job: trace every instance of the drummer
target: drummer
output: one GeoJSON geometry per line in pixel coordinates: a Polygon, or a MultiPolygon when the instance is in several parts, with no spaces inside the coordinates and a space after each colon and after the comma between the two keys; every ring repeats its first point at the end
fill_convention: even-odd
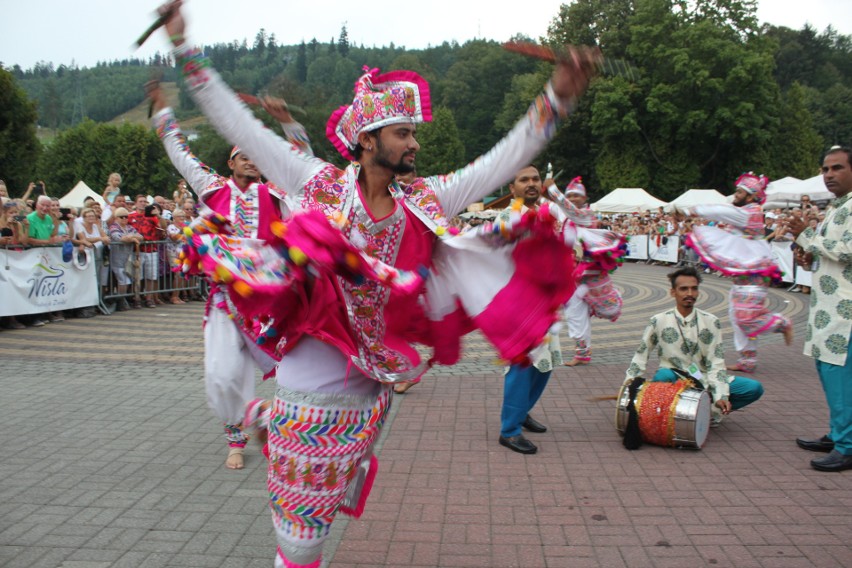
{"type": "Polygon", "coordinates": [[[626,373],[625,385],[645,373],[650,352],[656,348],[660,358],[659,369],[650,381],[674,382],[680,377],[672,368],[685,372],[701,383],[714,401],[712,426],[721,423],[722,416],[751,404],[762,396],[763,388],[760,382],[749,378],[729,376],[726,370],[720,321],[715,315],[696,309],[695,304],[698,298],[701,277],[694,267],[685,267],[668,274],[671,284],[670,294],[675,300],[676,308],[654,315],[645,330],[641,341],[626,373]]]}

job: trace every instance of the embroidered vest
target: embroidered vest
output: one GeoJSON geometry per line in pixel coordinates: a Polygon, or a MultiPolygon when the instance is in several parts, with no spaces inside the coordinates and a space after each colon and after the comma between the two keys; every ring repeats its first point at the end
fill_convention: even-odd
{"type": "MultiPolygon", "coordinates": [[[[433,188],[424,178],[418,178],[410,185],[401,188],[395,181],[389,188],[398,205],[392,214],[379,221],[373,221],[358,195],[357,184],[360,164],[354,163],[342,171],[330,165],[319,172],[305,186],[301,202],[302,208],[319,210],[332,220],[345,219],[344,233],[351,242],[372,256],[395,266],[406,223],[403,206],[410,211],[439,237],[446,234],[447,220],[433,188]]],[[[387,347],[384,340],[386,331],[384,309],[390,297],[389,289],[370,279],[356,285],[338,276],[337,282],[342,292],[350,325],[355,337],[359,353],[351,358],[352,363],[368,375],[382,382],[399,382],[415,378],[425,371],[426,363],[416,366],[405,356],[387,347]]]]}

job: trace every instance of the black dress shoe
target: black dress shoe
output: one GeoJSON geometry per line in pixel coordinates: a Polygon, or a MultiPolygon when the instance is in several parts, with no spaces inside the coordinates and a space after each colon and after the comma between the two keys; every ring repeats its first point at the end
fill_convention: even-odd
{"type": "Polygon", "coordinates": [[[543,433],[547,431],[547,427],[534,419],[528,414],[522,424],[522,427],[527,430],[534,433],[543,433]]]}
{"type": "Polygon", "coordinates": [[[506,437],[500,436],[499,443],[513,451],[523,454],[534,454],[538,451],[536,446],[522,435],[516,435],[518,436],[506,437]]]}
{"type": "Polygon", "coordinates": [[[832,450],[827,456],[815,459],[811,461],[811,465],[815,470],[830,472],[842,471],[848,469],[852,469],[852,455],[847,456],[842,454],[836,450],[832,450]]]}
{"type": "Polygon", "coordinates": [[[796,442],[799,447],[806,450],[818,452],[831,452],[834,448],[834,442],[827,436],[820,437],[822,438],[809,440],[807,439],[797,438],[796,442]]]}

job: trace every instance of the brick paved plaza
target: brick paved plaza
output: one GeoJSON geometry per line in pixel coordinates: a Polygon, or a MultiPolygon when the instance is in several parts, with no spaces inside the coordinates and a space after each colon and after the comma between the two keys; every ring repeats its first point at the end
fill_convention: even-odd
{"type": "MultiPolygon", "coordinates": [[[[325,555],[328,567],[522,567],[823,568],[852,566],[852,473],[816,473],[807,463],[815,455],[796,448],[795,437],[825,434],[828,413],[812,360],[800,355],[808,297],[773,289],[771,304],[796,320],[797,340],[788,348],[776,336],[761,342],[757,378],[767,390],[762,400],[731,416],[714,431],[702,452],[647,446],[633,453],[624,449],[613,425],[614,401],[592,402],[594,396],[615,394],[648,317],[671,306],[665,267],[628,264],[615,274],[625,296],[625,313],[618,323],[594,322],[594,364],[586,367],[557,369],[534,415],[550,427],[547,433],[528,435],[539,447],[538,455],[522,456],[497,445],[503,374],[483,339],[471,336],[461,365],[434,370],[404,396],[398,396],[380,442],[378,478],[362,519],[337,522],[325,555]]],[[[226,451],[220,428],[206,405],[201,378],[201,304],[193,303],[48,325],[43,328],[0,332],[0,413],[8,436],[0,466],[0,566],[12,568],[203,567],[272,567],[274,539],[266,501],[264,460],[254,443],[247,450],[245,471],[228,471],[223,466],[226,451]]],[[[718,314],[727,327],[727,281],[708,275],[698,307],[718,314]]],[[[259,383],[259,394],[271,397],[273,385],[259,383]]],[[[730,329],[725,330],[729,361],[733,360],[730,329]]],[[[563,352],[570,357],[569,342],[563,336],[563,352]]]]}

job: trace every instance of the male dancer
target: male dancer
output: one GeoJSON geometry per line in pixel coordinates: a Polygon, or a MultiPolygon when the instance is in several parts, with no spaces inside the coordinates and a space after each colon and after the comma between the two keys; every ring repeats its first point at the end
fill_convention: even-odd
{"type": "MultiPolygon", "coordinates": [[[[547,431],[547,427],[530,416],[530,412],[537,402],[545,389],[554,367],[562,364],[561,348],[557,331],[548,334],[542,344],[529,355],[530,362],[514,363],[508,367],[504,379],[504,392],[501,413],[501,430],[498,442],[512,451],[523,454],[535,454],[538,448],[522,434],[522,428],[534,433],[542,433],[547,431]]],[[[514,203],[499,214],[498,219],[508,223],[511,215],[528,211],[537,211],[542,194],[542,181],[537,168],[533,166],[527,166],[519,171],[510,183],[509,188],[516,200],[523,200],[523,205],[518,209],[514,203]]]]}
{"type": "Polygon", "coordinates": [[[697,216],[729,225],[729,230],[708,226],[696,226],[686,238],[686,245],[693,248],[705,263],[733,279],[729,300],[729,312],[732,323],[735,349],[740,353],[737,363],[727,368],[733,371],[754,372],[757,361],[757,336],[771,332],[783,333],[788,346],[792,341],[793,331],[791,320],[784,315],[769,312],[765,305],[769,285],[772,279],[780,277],[780,272],[772,257],[771,247],[764,239],[764,218],[761,205],[766,199],[765,189],[769,179],[750,172],[742,175],[736,180],[733,204],[706,204],[680,210],[685,214],[697,216]]]}
{"type": "MultiPolygon", "coordinates": [[[[578,266],[578,286],[564,310],[569,336],[575,340],[575,354],[571,361],[565,363],[566,366],[586,365],[590,363],[592,354],[591,341],[591,315],[615,322],[621,313],[623,303],[620,293],[615,287],[609,274],[614,264],[607,262],[605,267],[601,262],[606,256],[596,257],[599,261],[592,260],[592,240],[580,238],[579,242],[582,247],[584,259],[578,266]]],[[[597,226],[597,218],[586,205],[588,198],[581,177],[576,177],[568,185],[564,193],[566,199],[573,207],[568,216],[580,231],[597,226]]],[[[609,256],[610,260],[614,262],[613,257],[609,256]]]]}
{"type": "MultiPolygon", "coordinates": [[[[219,175],[190,152],[173,112],[169,107],[157,81],[146,84],[146,90],[153,103],[154,114],[152,121],[171,161],[199,197],[201,205],[220,214],[231,222],[236,237],[244,239],[246,245],[265,241],[269,236],[268,229],[271,223],[282,218],[282,212],[286,212],[285,194],[273,186],[262,182],[259,171],[248,155],[235,146],[230,153],[228,164],[232,171],[231,178],[219,175]]],[[[253,325],[234,310],[225,291],[213,283],[204,324],[205,368],[205,384],[209,406],[223,422],[229,450],[225,464],[228,469],[242,469],[244,465],[243,454],[248,437],[242,425],[246,404],[254,398],[255,389],[254,380],[255,360],[265,373],[272,372],[276,361],[256,346],[257,335],[253,325]]],[[[303,149],[311,151],[303,127],[292,119],[282,101],[270,99],[263,103],[268,112],[281,123],[286,135],[303,149]]]]}
{"type": "MultiPolygon", "coordinates": [[[[343,236],[371,256],[398,270],[416,270],[421,266],[438,268],[426,284],[426,298],[396,295],[376,281],[330,276],[320,271],[307,287],[297,287],[293,316],[280,332],[285,354],[275,374],[278,386],[269,424],[270,462],[268,484],[278,543],[276,566],[319,567],[323,543],[338,510],[344,505],[359,515],[371,481],[369,475],[360,496],[346,493],[361,486],[361,461],[376,462],[369,455],[386,415],[392,392],[388,384],[418,378],[427,368],[411,344],[416,341],[434,346],[437,362],[456,360],[465,318],[480,328],[506,358],[520,358],[541,341],[573,286],[539,286],[542,275],[530,266],[515,271],[499,285],[476,279],[477,267],[453,261],[453,250],[461,250],[469,241],[451,243],[448,219],[489,193],[531,160],[554,134],[558,115],[566,115],[588,84],[599,56],[591,50],[570,51],[571,60],[560,63],[546,90],[504,140],[482,158],[452,175],[416,179],[403,190],[393,178],[413,168],[417,151],[416,124],[432,117],[428,85],[415,73],[402,71],[381,75],[372,69],[358,80],[353,103],[333,113],[326,131],[340,153],[354,162],[344,170],[298,151],[263,128],[227,87],[202,54],[183,44],[184,25],[179,0],[168,5],[167,29],[193,99],[223,135],[247,151],[271,180],[288,190],[288,197],[302,208],[334,220],[343,236]],[[429,324],[441,320],[442,328],[429,324]]],[[[510,270],[526,261],[522,255],[496,255],[492,261],[510,270]]],[[[540,240],[546,255],[562,252],[551,228],[540,240]]],[[[574,263],[566,254],[556,268],[563,271],[574,263]]]]}

